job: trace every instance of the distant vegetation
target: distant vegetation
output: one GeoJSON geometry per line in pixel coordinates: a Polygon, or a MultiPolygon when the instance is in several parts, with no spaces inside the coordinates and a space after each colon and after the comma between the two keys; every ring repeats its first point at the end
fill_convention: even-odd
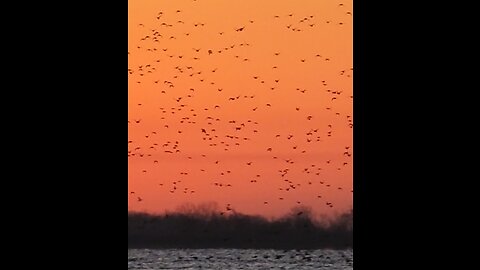
{"type": "Polygon", "coordinates": [[[293,207],[289,214],[281,218],[270,220],[260,216],[254,216],[241,214],[234,211],[219,212],[215,204],[203,204],[198,206],[190,205],[184,205],[175,212],[158,215],[132,212],[128,212],[128,248],[241,248],[264,249],[305,249],[328,248],[337,249],[352,248],[353,242],[353,218],[352,211],[345,213],[334,218],[324,218],[320,220],[313,218],[311,209],[304,206],[293,207]]]}

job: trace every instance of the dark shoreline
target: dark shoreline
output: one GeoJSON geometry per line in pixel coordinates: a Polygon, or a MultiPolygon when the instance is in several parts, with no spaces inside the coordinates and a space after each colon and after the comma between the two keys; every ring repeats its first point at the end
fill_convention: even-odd
{"type": "Polygon", "coordinates": [[[217,213],[173,213],[161,215],[153,215],[142,213],[128,213],[128,249],[247,249],[300,250],[329,249],[336,250],[353,248],[353,221],[351,212],[343,214],[332,220],[319,221],[312,219],[308,213],[299,212],[282,218],[271,220],[258,216],[252,216],[235,213],[236,214],[225,215],[217,213]]]}

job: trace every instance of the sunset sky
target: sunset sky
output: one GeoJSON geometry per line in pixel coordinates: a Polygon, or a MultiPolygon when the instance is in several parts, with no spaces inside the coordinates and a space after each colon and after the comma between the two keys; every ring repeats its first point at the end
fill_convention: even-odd
{"type": "Polygon", "coordinates": [[[220,210],[228,213],[227,207],[246,214],[259,214],[271,217],[287,214],[292,207],[300,205],[309,206],[318,214],[329,214],[342,212],[352,207],[353,187],[353,34],[353,1],[319,0],[174,0],[128,0],[128,210],[161,213],[166,210],[173,210],[185,203],[217,202],[220,210]]]}

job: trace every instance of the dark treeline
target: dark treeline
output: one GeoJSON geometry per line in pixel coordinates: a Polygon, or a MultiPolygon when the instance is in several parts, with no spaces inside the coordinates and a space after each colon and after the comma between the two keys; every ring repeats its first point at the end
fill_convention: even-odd
{"type": "Polygon", "coordinates": [[[308,249],[329,248],[336,249],[351,248],[353,244],[353,216],[351,211],[333,218],[324,218],[320,220],[313,218],[312,211],[306,207],[294,207],[289,214],[281,218],[270,220],[260,216],[254,216],[241,214],[234,211],[226,212],[221,212],[211,205],[205,205],[197,206],[187,205],[175,212],[158,215],[130,212],[128,214],[128,248],[240,248],[263,249],[308,249]]]}

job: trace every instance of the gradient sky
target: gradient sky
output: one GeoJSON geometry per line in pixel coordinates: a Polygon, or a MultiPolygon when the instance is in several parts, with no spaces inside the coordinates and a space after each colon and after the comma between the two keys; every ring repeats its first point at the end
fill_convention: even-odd
{"type": "Polygon", "coordinates": [[[271,217],[288,213],[293,206],[302,205],[311,207],[316,214],[330,214],[344,211],[352,208],[353,182],[352,159],[353,153],[353,52],[352,1],[316,0],[229,0],[129,0],[128,15],[128,209],[156,213],[174,209],[185,203],[217,202],[220,210],[225,211],[227,206],[245,214],[259,214],[271,217]]]}

